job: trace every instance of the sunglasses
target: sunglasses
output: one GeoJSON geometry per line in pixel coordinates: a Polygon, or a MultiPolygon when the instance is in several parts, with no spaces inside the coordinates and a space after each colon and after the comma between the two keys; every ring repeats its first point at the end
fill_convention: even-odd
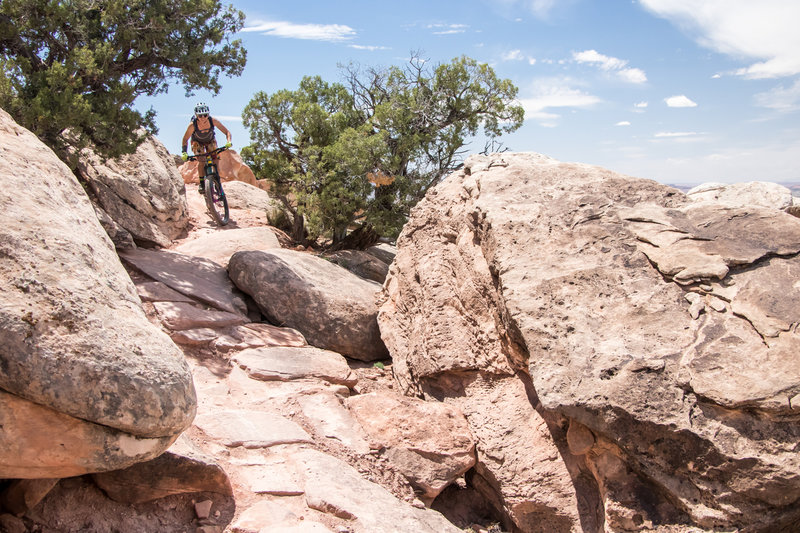
{"type": "Polygon", "coordinates": [[[209,115],[206,113],[202,113],[197,115],[199,117],[206,117],[209,115]]]}

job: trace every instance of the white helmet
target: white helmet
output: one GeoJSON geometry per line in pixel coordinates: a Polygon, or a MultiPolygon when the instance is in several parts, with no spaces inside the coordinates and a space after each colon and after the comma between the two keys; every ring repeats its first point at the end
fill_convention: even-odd
{"type": "Polygon", "coordinates": [[[209,108],[207,104],[203,102],[198,102],[195,106],[194,111],[195,115],[199,115],[203,114],[208,115],[209,113],[209,108]]]}

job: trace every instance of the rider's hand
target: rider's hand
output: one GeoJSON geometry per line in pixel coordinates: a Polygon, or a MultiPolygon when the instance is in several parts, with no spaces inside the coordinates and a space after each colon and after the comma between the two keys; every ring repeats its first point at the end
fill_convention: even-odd
{"type": "Polygon", "coordinates": [[[232,147],[232,143],[229,141],[228,141],[225,146],[225,148],[230,148],[232,147]]]}
{"type": "Polygon", "coordinates": [[[187,152],[183,152],[181,155],[181,157],[183,161],[187,161],[188,160],[188,156],[187,152]]]}

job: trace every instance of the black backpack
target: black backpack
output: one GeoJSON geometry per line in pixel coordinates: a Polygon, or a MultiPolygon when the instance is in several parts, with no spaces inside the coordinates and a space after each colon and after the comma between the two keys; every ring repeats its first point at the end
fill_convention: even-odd
{"type": "Polygon", "coordinates": [[[215,130],[213,118],[209,114],[210,129],[206,130],[199,130],[197,124],[197,117],[193,117],[192,121],[194,128],[194,130],[191,137],[193,141],[202,144],[209,144],[215,140],[215,130]]]}

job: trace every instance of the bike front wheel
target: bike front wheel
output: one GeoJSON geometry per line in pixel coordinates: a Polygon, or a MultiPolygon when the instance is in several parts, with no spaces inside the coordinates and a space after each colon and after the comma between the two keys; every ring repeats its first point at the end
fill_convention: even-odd
{"type": "Polygon", "coordinates": [[[205,192],[205,200],[208,211],[217,224],[222,225],[226,225],[229,221],[229,209],[227,199],[222,188],[221,182],[218,176],[206,177],[205,192]]]}

